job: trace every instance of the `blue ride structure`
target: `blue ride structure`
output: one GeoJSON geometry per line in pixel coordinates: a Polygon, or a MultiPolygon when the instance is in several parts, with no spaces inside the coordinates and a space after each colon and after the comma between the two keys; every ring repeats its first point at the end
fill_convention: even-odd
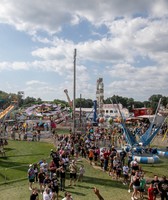
{"type": "Polygon", "coordinates": [[[154,123],[155,123],[156,115],[158,111],[158,109],[160,105],[161,100],[160,98],[156,111],[155,116],[152,122],[149,127],[146,131],[140,138],[139,141],[136,136],[137,135],[133,135],[133,134],[126,126],[121,112],[119,106],[118,107],[119,112],[121,117],[121,123],[124,135],[125,135],[126,139],[127,142],[130,147],[130,152],[131,150],[133,154],[133,158],[142,163],[154,163],[159,161],[159,157],[156,155],[151,154],[143,153],[143,149],[144,149],[151,144],[152,141],[158,133],[160,129],[162,126],[163,122],[161,123],[156,127],[154,123]]]}

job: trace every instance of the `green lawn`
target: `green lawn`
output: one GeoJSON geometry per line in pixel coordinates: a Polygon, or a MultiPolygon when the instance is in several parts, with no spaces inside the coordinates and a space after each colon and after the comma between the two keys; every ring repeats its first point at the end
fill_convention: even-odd
{"type": "Polygon", "coordinates": [[[9,145],[5,146],[6,157],[0,157],[0,183],[4,182],[5,180],[8,182],[17,179],[24,178],[27,176],[27,172],[28,166],[31,163],[35,163],[44,158],[46,158],[49,156],[50,150],[53,146],[53,145],[48,143],[42,142],[22,141],[9,141],[9,145]]]}
{"type": "MultiPolygon", "coordinates": [[[[96,186],[101,192],[105,199],[116,199],[126,199],[124,200],[130,199],[127,191],[127,187],[116,181],[112,181],[110,177],[105,173],[99,170],[95,169],[91,166],[84,160],[78,163],[79,164],[84,164],[86,172],[83,182],[77,184],[77,186],[73,187],[67,187],[67,190],[71,193],[75,200],[84,200],[97,199],[93,192],[93,187],[96,186]]],[[[28,189],[28,181],[26,180],[9,184],[3,185],[0,186],[1,194],[1,200],[7,200],[5,199],[12,200],[22,200],[29,199],[30,193],[28,189]]],[[[63,192],[60,192],[60,196],[59,200],[63,198],[63,192]]],[[[67,180],[66,185],[70,184],[69,183],[69,180],[67,180]]]]}
{"type": "Polygon", "coordinates": [[[155,164],[142,164],[142,167],[145,172],[146,176],[149,177],[153,177],[155,174],[159,176],[159,177],[163,177],[161,176],[166,175],[168,179],[168,158],[160,158],[160,162],[155,164]]]}
{"type": "Polygon", "coordinates": [[[67,128],[62,129],[64,128],[57,128],[56,130],[57,134],[69,134],[69,129],[67,128]]]}
{"type": "MultiPolygon", "coordinates": [[[[107,173],[102,172],[100,169],[96,169],[89,165],[89,164],[86,160],[82,160],[77,164],[79,165],[82,163],[85,167],[86,172],[83,183],[78,183],[76,187],[67,187],[67,190],[72,193],[74,200],[95,200],[97,199],[93,192],[93,187],[96,186],[101,192],[101,193],[106,200],[130,200],[131,195],[127,191],[129,186],[125,186],[120,182],[115,181],[110,178],[107,173]]],[[[20,167],[13,169],[8,170],[8,180],[15,179],[18,177],[23,178],[21,177],[26,177],[27,174],[28,164],[36,162],[48,156],[51,148],[52,148],[52,144],[41,142],[40,143],[36,142],[13,141],[9,141],[9,145],[6,147],[7,159],[0,158],[0,168],[1,172],[6,168],[13,166],[20,166],[20,167]],[[22,165],[26,165],[23,168],[22,165]]],[[[26,178],[25,180],[13,182],[14,183],[2,184],[0,185],[0,189],[1,193],[0,198],[2,200],[24,200],[29,199],[30,193],[28,189],[28,181],[26,178]]],[[[162,159],[160,164],[154,164],[142,165],[142,166],[146,173],[147,177],[152,176],[156,173],[160,176],[164,174],[168,174],[167,168],[168,164],[168,159],[162,159]]],[[[4,180],[2,172],[0,175],[0,181],[4,180]]],[[[63,194],[64,193],[60,192],[60,200],[63,198],[63,194]]],[[[69,180],[67,180],[66,185],[69,185],[69,180]]],[[[68,179],[70,174],[67,174],[68,179]]],[[[41,200],[41,194],[39,199],[41,200]]]]}

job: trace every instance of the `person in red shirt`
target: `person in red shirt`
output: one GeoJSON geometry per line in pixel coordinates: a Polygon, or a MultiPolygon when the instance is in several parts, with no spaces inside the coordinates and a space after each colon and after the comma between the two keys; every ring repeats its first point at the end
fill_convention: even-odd
{"type": "Polygon", "coordinates": [[[104,157],[104,171],[107,171],[108,165],[109,160],[110,152],[109,150],[106,150],[103,155],[104,157]]]}
{"type": "Polygon", "coordinates": [[[56,173],[56,166],[53,160],[49,163],[50,179],[51,178],[52,179],[53,178],[53,174],[56,173]]]}
{"type": "Polygon", "coordinates": [[[148,189],[148,200],[154,200],[154,191],[153,184],[151,183],[148,189]]]}

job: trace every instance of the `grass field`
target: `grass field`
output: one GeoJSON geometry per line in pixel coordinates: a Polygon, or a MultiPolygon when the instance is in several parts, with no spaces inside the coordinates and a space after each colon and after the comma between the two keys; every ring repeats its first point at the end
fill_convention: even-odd
{"type": "MultiPolygon", "coordinates": [[[[99,169],[96,169],[89,165],[89,163],[85,159],[78,162],[78,166],[82,163],[85,167],[86,173],[83,182],[79,182],[76,187],[66,187],[67,191],[71,192],[74,200],[95,200],[97,199],[93,192],[93,187],[96,186],[101,192],[105,200],[130,200],[131,195],[127,191],[129,186],[125,186],[120,182],[112,180],[107,174],[99,169]]],[[[11,180],[18,177],[22,178],[27,176],[28,163],[33,163],[38,161],[49,156],[50,149],[54,146],[51,144],[43,142],[35,142],[13,141],[9,141],[9,143],[6,147],[7,159],[0,158],[0,180],[3,181],[4,179],[2,171],[6,168],[14,166],[18,166],[18,168],[10,169],[8,171],[7,180],[11,180]]],[[[28,180],[27,179],[23,180],[19,180],[11,183],[5,184],[0,184],[0,200],[24,200],[29,199],[30,193],[28,189],[28,180]]],[[[156,172],[159,176],[167,174],[168,176],[168,159],[162,159],[159,164],[154,164],[142,165],[147,177],[152,177],[156,172]]],[[[63,198],[63,192],[60,192],[60,200],[63,198]]],[[[69,180],[67,180],[66,185],[69,185],[69,180]]],[[[43,198],[40,194],[40,200],[43,198]]],[[[67,174],[68,179],[70,174],[67,174]]]]}
{"type": "Polygon", "coordinates": [[[69,134],[69,129],[67,128],[62,129],[64,128],[57,128],[57,133],[60,134],[69,134]]]}
{"type": "Polygon", "coordinates": [[[0,160],[0,183],[4,182],[6,180],[7,182],[11,181],[15,179],[25,178],[27,175],[27,169],[29,164],[31,163],[35,163],[44,158],[48,157],[50,152],[50,149],[53,148],[53,145],[49,143],[41,142],[20,141],[9,141],[9,145],[5,146],[6,157],[1,157],[0,160]]]}

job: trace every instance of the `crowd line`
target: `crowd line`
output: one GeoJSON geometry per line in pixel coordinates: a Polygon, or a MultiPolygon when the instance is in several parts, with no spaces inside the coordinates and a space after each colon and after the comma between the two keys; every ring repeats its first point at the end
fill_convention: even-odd
{"type": "MultiPolygon", "coordinates": [[[[56,147],[50,151],[50,162],[47,162],[45,159],[41,160],[37,163],[30,164],[28,171],[29,189],[31,192],[30,200],[38,200],[40,192],[42,195],[42,200],[58,200],[60,191],[64,192],[65,196],[62,200],[72,200],[73,198],[71,194],[67,190],[68,187],[75,187],[77,183],[84,181],[84,175],[86,170],[83,165],[77,164],[79,159],[83,158],[89,161],[90,165],[100,167],[101,170],[110,176],[112,180],[119,181],[128,188],[128,192],[130,195],[131,200],[140,199],[146,197],[150,200],[156,200],[156,198],[160,198],[162,200],[168,200],[168,181],[165,175],[160,179],[156,174],[149,182],[143,169],[136,159],[133,160],[133,156],[131,152],[124,148],[121,148],[127,143],[120,127],[115,127],[112,129],[106,129],[99,127],[94,128],[92,127],[88,127],[85,134],[77,133],[73,134],[71,130],[68,135],[58,135],[56,132],[56,126],[53,124],[50,128],[53,138],[56,142],[56,147]],[[33,187],[34,182],[39,183],[39,188],[33,187]],[[119,152],[116,146],[121,147],[119,152]]],[[[18,135],[18,140],[28,140],[27,136],[28,128],[26,124],[16,124],[11,127],[7,126],[3,127],[1,125],[0,133],[4,132],[10,132],[11,139],[16,140],[16,131],[18,135]]],[[[40,129],[37,129],[37,123],[35,128],[32,127],[32,141],[40,141],[41,137],[41,133],[40,129]]],[[[137,130],[139,125],[130,129],[134,135],[136,132],[140,134],[147,129],[148,125],[144,123],[145,124],[141,124],[143,128],[141,132],[137,130]]],[[[97,188],[94,188],[94,192],[99,200],[103,200],[104,199],[97,188]]],[[[3,147],[7,141],[1,138],[0,142],[1,152],[5,154],[3,147]]],[[[163,128],[160,133],[163,135],[167,129],[163,128]]]]}
{"type": "MultiPolygon", "coordinates": [[[[87,159],[91,166],[100,166],[103,172],[107,172],[110,177],[115,181],[119,181],[123,184],[128,187],[128,192],[131,193],[130,196],[131,200],[139,199],[143,199],[144,195],[150,200],[155,200],[160,197],[161,200],[168,199],[168,181],[165,175],[160,179],[156,174],[153,179],[149,181],[145,175],[145,173],[143,169],[136,159],[133,160],[132,153],[128,152],[124,149],[118,151],[111,143],[106,147],[101,148],[99,144],[103,136],[105,130],[98,128],[94,129],[90,127],[87,131],[87,134],[83,134],[79,133],[73,134],[71,131],[69,135],[62,135],[60,136],[56,134],[55,139],[58,140],[56,148],[51,150],[50,154],[51,160],[49,163],[44,160],[41,161],[37,164],[29,166],[28,174],[29,180],[29,188],[32,192],[30,199],[33,200],[36,195],[38,196],[37,189],[32,189],[32,183],[36,180],[39,184],[39,188],[44,200],[52,200],[59,199],[59,191],[65,192],[64,200],[73,199],[73,197],[67,192],[67,188],[72,186],[75,187],[78,181],[83,181],[84,179],[85,169],[83,165],[77,165],[78,159],[87,159]]],[[[97,188],[95,188],[94,191],[98,198],[98,199],[102,200],[103,198],[99,193],[97,188]]]]}

